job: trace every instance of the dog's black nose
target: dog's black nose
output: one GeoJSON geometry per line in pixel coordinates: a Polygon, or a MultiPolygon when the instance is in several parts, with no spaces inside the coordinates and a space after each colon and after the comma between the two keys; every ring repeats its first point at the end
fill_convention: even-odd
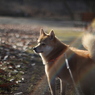
{"type": "Polygon", "coordinates": [[[36,50],[35,46],[33,49],[34,50],[36,50]]]}
{"type": "Polygon", "coordinates": [[[33,50],[36,54],[37,53],[37,49],[38,48],[34,47],[33,50]]]}

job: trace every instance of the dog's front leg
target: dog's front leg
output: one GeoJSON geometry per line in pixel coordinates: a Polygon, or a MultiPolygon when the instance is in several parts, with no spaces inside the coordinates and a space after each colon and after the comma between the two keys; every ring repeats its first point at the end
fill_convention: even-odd
{"type": "Polygon", "coordinates": [[[48,82],[51,93],[51,95],[56,95],[55,86],[55,81],[56,75],[55,74],[56,70],[55,72],[54,68],[50,68],[47,64],[45,67],[45,70],[48,82]]]}
{"type": "Polygon", "coordinates": [[[65,92],[67,83],[60,79],[60,95],[65,95],[65,92]]]}
{"type": "Polygon", "coordinates": [[[51,95],[56,95],[55,90],[55,78],[51,79],[53,78],[48,78],[48,81],[50,89],[51,95]]]}

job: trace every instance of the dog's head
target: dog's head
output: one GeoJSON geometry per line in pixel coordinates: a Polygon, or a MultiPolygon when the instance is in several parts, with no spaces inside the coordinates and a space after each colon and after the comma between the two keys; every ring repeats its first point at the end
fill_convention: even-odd
{"type": "Polygon", "coordinates": [[[53,50],[55,41],[54,42],[55,36],[55,35],[52,29],[52,32],[51,30],[49,34],[46,34],[42,28],[40,31],[40,35],[38,39],[38,45],[37,45],[32,49],[37,53],[41,53],[47,55],[48,54],[53,50]]]}

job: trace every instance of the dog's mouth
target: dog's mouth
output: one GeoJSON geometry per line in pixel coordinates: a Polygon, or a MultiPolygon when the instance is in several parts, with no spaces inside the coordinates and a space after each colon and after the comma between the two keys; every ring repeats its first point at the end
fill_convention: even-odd
{"type": "Polygon", "coordinates": [[[43,51],[36,51],[34,50],[35,53],[43,53],[43,51]]]}

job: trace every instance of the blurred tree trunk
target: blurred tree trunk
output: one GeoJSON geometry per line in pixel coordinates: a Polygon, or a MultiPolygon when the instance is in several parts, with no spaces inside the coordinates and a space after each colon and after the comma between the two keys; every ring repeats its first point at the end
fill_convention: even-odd
{"type": "Polygon", "coordinates": [[[89,12],[95,12],[95,1],[93,0],[84,0],[84,1],[87,6],[89,10],[89,12]]]}
{"type": "Polygon", "coordinates": [[[74,20],[74,14],[70,7],[69,6],[66,0],[63,0],[63,6],[65,6],[68,11],[68,13],[69,13],[72,20],[74,20]]]}

